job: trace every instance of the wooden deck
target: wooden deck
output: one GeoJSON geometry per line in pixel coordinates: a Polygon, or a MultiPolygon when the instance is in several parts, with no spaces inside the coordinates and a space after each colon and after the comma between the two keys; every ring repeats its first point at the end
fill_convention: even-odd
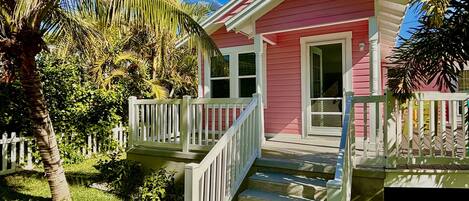
{"type": "Polygon", "coordinates": [[[340,139],[339,137],[319,137],[317,136],[305,138],[304,139],[297,135],[280,134],[273,137],[267,137],[265,143],[262,147],[262,159],[272,159],[300,163],[317,163],[335,166],[338,154],[338,147],[340,139]]]}

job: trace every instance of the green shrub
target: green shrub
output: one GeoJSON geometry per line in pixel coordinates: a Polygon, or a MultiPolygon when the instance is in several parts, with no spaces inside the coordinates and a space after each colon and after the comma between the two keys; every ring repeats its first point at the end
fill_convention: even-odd
{"type": "Polygon", "coordinates": [[[110,160],[100,160],[95,167],[100,173],[98,179],[105,182],[109,184],[111,191],[125,198],[131,198],[135,196],[138,191],[138,188],[143,185],[144,175],[144,170],[141,164],[134,161],[126,160],[119,159],[118,154],[112,155],[110,160]]]}
{"type": "Polygon", "coordinates": [[[174,173],[169,172],[164,169],[160,169],[153,172],[147,176],[146,176],[142,187],[139,188],[138,200],[159,201],[183,201],[184,199],[183,194],[183,190],[182,186],[175,184],[174,173]]]}

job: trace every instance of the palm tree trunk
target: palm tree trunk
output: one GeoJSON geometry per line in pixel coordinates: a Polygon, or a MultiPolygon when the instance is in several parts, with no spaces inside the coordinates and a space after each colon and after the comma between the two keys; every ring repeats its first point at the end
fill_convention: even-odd
{"type": "Polygon", "coordinates": [[[44,167],[46,176],[51,190],[52,200],[56,201],[71,200],[69,189],[60,157],[55,134],[46,105],[45,99],[42,90],[41,82],[39,78],[34,54],[28,53],[26,49],[20,56],[20,68],[21,66],[20,80],[26,96],[33,125],[33,131],[44,167]]]}

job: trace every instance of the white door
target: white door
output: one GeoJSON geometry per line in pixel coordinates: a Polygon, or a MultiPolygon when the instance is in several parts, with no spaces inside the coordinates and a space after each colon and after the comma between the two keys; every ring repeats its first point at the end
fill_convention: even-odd
{"type": "Polygon", "coordinates": [[[344,42],[336,41],[334,42],[308,44],[309,53],[308,64],[309,68],[308,77],[309,84],[307,92],[309,97],[307,114],[309,126],[308,135],[329,135],[340,136],[341,126],[343,114],[343,102],[344,90],[343,85],[345,64],[344,49],[345,47],[344,42]]]}

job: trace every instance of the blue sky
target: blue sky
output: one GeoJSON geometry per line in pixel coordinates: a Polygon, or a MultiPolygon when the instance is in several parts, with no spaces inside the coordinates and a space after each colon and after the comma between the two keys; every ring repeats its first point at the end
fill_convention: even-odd
{"type": "MultiPolygon", "coordinates": [[[[415,28],[419,25],[418,20],[418,9],[416,8],[409,8],[407,12],[402,25],[401,28],[400,35],[406,38],[410,37],[410,35],[408,32],[412,29],[410,28],[415,28]]],[[[230,0],[208,0],[211,1],[215,4],[222,5],[229,1],[230,0]]]]}

